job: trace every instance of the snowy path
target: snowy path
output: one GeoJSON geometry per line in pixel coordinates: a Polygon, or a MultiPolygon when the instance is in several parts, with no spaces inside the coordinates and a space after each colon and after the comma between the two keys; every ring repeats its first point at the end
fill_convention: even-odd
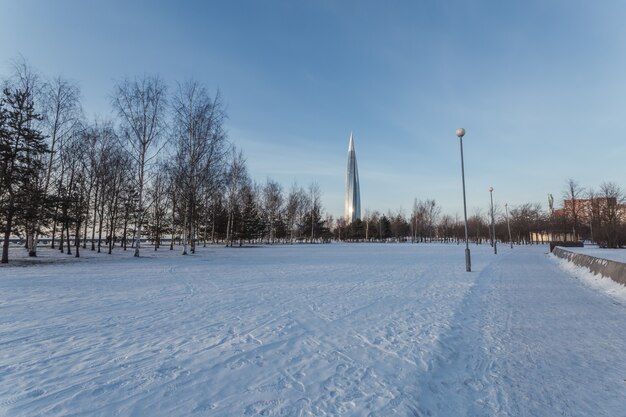
{"type": "Polygon", "coordinates": [[[480,272],[476,282],[457,314],[450,331],[441,338],[440,349],[433,362],[433,371],[421,381],[419,415],[492,416],[626,416],[626,306],[590,289],[558,269],[554,260],[527,248],[517,248],[512,252],[501,252],[498,259],[480,272]]]}
{"type": "Polygon", "coordinates": [[[97,261],[28,267],[0,267],[0,416],[64,415],[119,416],[244,416],[267,415],[304,416],[346,415],[355,416],[423,415],[442,416],[626,416],[626,306],[588,288],[559,268],[542,247],[516,248],[493,257],[486,246],[472,248],[474,273],[464,273],[463,249],[455,245],[298,245],[244,249],[211,248],[185,258],[166,251],[140,260],[102,255],[97,261]]]}

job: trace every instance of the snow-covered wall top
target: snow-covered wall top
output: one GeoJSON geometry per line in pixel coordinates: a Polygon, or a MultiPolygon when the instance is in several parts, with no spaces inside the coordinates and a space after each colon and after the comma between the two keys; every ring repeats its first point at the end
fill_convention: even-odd
{"type": "Polygon", "coordinates": [[[619,262],[600,258],[580,253],[575,253],[557,246],[552,253],[557,256],[565,259],[579,266],[587,268],[593,273],[608,277],[617,282],[623,285],[626,285],[626,263],[619,262]]]}

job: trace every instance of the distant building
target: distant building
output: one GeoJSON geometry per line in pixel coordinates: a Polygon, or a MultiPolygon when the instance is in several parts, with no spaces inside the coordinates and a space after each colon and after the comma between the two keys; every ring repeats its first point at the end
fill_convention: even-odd
{"type": "Polygon", "coordinates": [[[349,141],[348,156],[346,178],[346,189],[345,202],[344,219],[349,223],[361,218],[360,189],[357,163],[355,151],[353,135],[351,133],[349,141]]]}
{"type": "Polygon", "coordinates": [[[575,241],[574,237],[572,232],[557,232],[539,231],[537,232],[530,232],[530,241],[533,243],[548,243],[552,241],[561,241],[566,242],[571,241],[575,241]]]}
{"type": "Polygon", "coordinates": [[[534,231],[530,233],[531,242],[539,243],[543,243],[551,241],[577,241],[581,239],[581,234],[580,230],[584,227],[595,228],[598,223],[609,216],[613,213],[614,218],[623,223],[626,222],[626,205],[621,203],[614,197],[597,197],[590,199],[567,199],[563,200],[563,208],[553,208],[549,198],[549,205],[551,206],[549,230],[534,231]],[[573,212],[576,212],[577,222],[577,226],[576,235],[574,235],[573,226],[573,212]]]}
{"type": "Polygon", "coordinates": [[[571,218],[573,210],[575,210],[580,223],[589,223],[593,217],[596,219],[608,210],[615,210],[618,216],[621,221],[626,221],[626,205],[621,203],[614,197],[596,197],[592,199],[567,199],[563,201],[563,208],[553,210],[553,216],[571,218]]]}

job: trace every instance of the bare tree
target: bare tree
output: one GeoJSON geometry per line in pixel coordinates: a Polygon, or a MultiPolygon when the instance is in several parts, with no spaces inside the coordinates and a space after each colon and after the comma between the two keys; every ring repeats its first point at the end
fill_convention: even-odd
{"type": "Polygon", "coordinates": [[[91,251],[96,250],[96,229],[98,229],[97,250],[101,252],[102,234],[105,223],[105,211],[109,197],[116,199],[122,188],[121,184],[111,183],[112,179],[117,180],[119,175],[124,175],[123,179],[126,179],[125,175],[131,164],[130,156],[125,157],[120,153],[125,152],[121,146],[111,122],[95,121],[85,129],[81,136],[87,147],[85,157],[89,173],[88,193],[91,207],[91,251]],[[115,188],[111,195],[111,186],[115,188]]]}
{"type": "Polygon", "coordinates": [[[585,211],[584,216],[588,219],[590,232],[590,241],[595,243],[594,232],[594,227],[597,227],[597,224],[593,224],[599,220],[599,203],[598,194],[593,188],[589,188],[586,193],[587,198],[589,203],[585,207],[585,211]]]}
{"type": "Polygon", "coordinates": [[[227,147],[226,142],[226,135],[223,129],[223,123],[225,115],[218,92],[214,98],[210,97],[205,88],[198,83],[192,81],[178,86],[178,90],[173,102],[174,118],[174,133],[176,153],[172,164],[180,197],[178,207],[182,214],[183,222],[183,254],[187,254],[187,246],[190,245],[192,254],[195,251],[195,238],[199,226],[201,206],[218,182],[217,178],[222,174],[227,147]]]}
{"type": "Polygon", "coordinates": [[[625,214],[624,199],[624,193],[618,185],[612,182],[606,182],[601,184],[599,193],[600,198],[601,237],[603,246],[611,248],[615,248],[619,247],[623,244],[620,227],[625,214]]]}
{"type": "MultiPolygon", "coordinates": [[[[79,101],[80,93],[78,86],[64,79],[57,77],[43,86],[42,94],[44,131],[48,137],[49,145],[49,153],[46,157],[45,170],[43,177],[43,193],[48,195],[53,181],[54,168],[59,166],[59,151],[72,135],[76,135],[80,127],[81,115],[82,115],[79,101]]],[[[40,206],[38,210],[40,214],[33,228],[32,241],[29,245],[29,256],[36,256],[39,230],[44,216],[42,212],[44,208],[40,206]]],[[[86,179],[81,177],[81,181],[86,179]]]]}
{"type": "Polygon", "coordinates": [[[563,194],[565,202],[564,201],[564,206],[568,214],[572,221],[572,228],[574,239],[578,239],[579,220],[582,212],[583,212],[583,207],[579,200],[580,200],[584,192],[584,188],[579,185],[575,180],[570,178],[566,183],[566,188],[563,194]]]}
{"type": "Polygon", "coordinates": [[[420,207],[421,203],[417,198],[414,198],[412,209],[410,222],[411,236],[412,243],[415,243],[417,241],[418,231],[418,223],[421,225],[423,222],[423,214],[422,207],[420,207]]]}
{"type": "Polygon", "coordinates": [[[432,241],[432,234],[434,231],[434,225],[440,210],[437,206],[435,200],[424,200],[424,201],[415,199],[414,202],[410,222],[410,229],[412,232],[412,241],[424,242],[428,236],[432,241]]]}
{"type": "Polygon", "coordinates": [[[168,171],[165,165],[160,164],[156,171],[154,178],[148,192],[150,203],[150,235],[154,245],[154,250],[157,251],[161,244],[162,236],[165,226],[169,196],[169,184],[168,171]]]}
{"type": "Polygon", "coordinates": [[[125,145],[136,166],[137,172],[136,182],[137,194],[137,222],[135,238],[135,251],[134,256],[138,257],[140,253],[142,226],[145,214],[144,191],[147,181],[147,172],[151,162],[158,153],[157,147],[165,129],[166,85],[157,77],[145,77],[132,80],[126,79],[115,86],[113,97],[113,105],[121,119],[125,141],[125,145]]]}
{"type": "Polygon", "coordinates": [[[531,242],[531,232],[535,230],[540,230],[545,222],[545,217],[540,204],[525,203],[511,209],[509,213],[510,217],[510,225],[513,237],[513,238],[518,244],[531,242]]]}
{"type": "Polygon", "coordinates": [[[108,254],[111,254],[114,245],[116,241],[117,232],[120,213],[123,209],[123,205],[124,183],[126,179],[126,173],[129,172],[132,166],[129,156],[119,147],[114,147],[107,156],[106,165],[106,184],[104,188],[103,198],[103,205],[106,205],[107,230],[108,254]]]}
{"type": "Polygon", "coordinates": [[[475,236],[475,243],[478,245],[484,240],[488,239],[489,233],[489,222],[487,219],[487,215],[483,213],[480,208],[475,208],[472,215],[468,219],[468,226],[470,237],[473,229],[475,236]]]}
{"type": "Polygon", "coordinates": [[[309,209],[310,231],[311,231],[310,238],[310,243],[313,243],[316,238],[316,236],[319,237],[323,223],[322,218],[322,213],[321,190],[318,183],[314,182],[309,185],[308,194],[310,199],[309,202],[309,209]]]}
{"type": "Polygon", "coordinates": [[[372,212],[368,207],[364,212],[363,222],[365,225],[365,241],[369,241],[370,237],[369,229],[370,225],[371,222],[372,224],[372,212]]]}
{"type": "Polygon", "coordinates": [[[445,242],[451,241],[454,238],[455,222],[454,218],[450,215],[445,214],[441,218],[438,225],[439,231],[439,237],[445,242]]]}
{"type": "Polygon", "coordinates": [[[285,206],[285,216],[289,235],[290,243],[293,243],[297,229],[297,225],[299,224],[300,214],[302,211],[302,207],[304,190],[296,183],[293,183],[289,192],[285,206]]]}
{"type": "Polygon", "coordinates": [[[64,160],[64,166],[66,171],[65,180],[61,187],[62,227],[62,235],[65,229],[67,242],[66,247],[68,255],[71,255],[71,245],[75,246],[75,257],[80,257],[80,231],[82,223],[86,219],[89,208],[88,201],[88,162],[86,156],[86,152],[89,146],[89,142],[84,140],[80,135],[74,135],[67,142],[60,153],[60,157],[64,160]],[[73,240],[73,244],[71,237],[71,226],[74,225],[73,240]]]}
{"type": "Polygon", "coordinates": [[[265,221],[268,226],[268,230],[267,239],[268,243],[274,243],[276,236],[276,224],[282,208],[283,203],[282,188],[278,182],[268,179],[262,191],[263,199],[263,206],[265,221]]]}
{"type": "Polygon", "coordinates": [[[250,181],[248,176],[244,157],[242,152],[233,149],[229,166],[226,173],[225,182],[226,186],[225,193],[225,197],[228,215],[226,237],[226,246],[232,246],[234,237],[235,220],[239,203],[240,192],[250,181]]]}
{"type": "Polygon", "coordinates": [[[437,205],[435,200],[427,200],[424,202],[426,215],[425,219],[426,227],[430,242],[433,239],[435,231],[435,225],[437,222],[438,217],[442,209],[437,205]]]}

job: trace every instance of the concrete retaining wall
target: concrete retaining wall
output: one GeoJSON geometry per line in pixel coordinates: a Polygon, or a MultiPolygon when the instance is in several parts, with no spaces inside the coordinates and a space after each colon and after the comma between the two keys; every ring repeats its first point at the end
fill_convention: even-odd
{"type": "Polygon", "coordinates": [[[566,259],[578,266],[585,267],[595,274],[600,274],[605,277],[608,277],[617,282],[623,285],[626,285],[626,264],[614,261],[598,258],[583,254],[570,252],[560,247],[555,247],[552,253],[558,257],[566,259]]]}

